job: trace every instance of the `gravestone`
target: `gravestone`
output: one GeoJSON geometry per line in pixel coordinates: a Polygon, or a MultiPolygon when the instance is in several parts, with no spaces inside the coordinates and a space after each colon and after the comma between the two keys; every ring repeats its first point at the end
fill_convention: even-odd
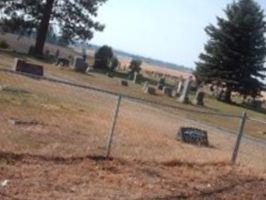
{"type": "Polygon", "coordinates": [[[205,95],[204,91],[203,91],[200,89],[199,89],[196,94],[194,101],[194,103],[195,105],[204,106],[204,99],[205,95]]]}
{"type": "Polygon", "coordinates": [[[149,82],[147,80],[144,84],[143,88],[144,92],[149,86],[149,82]]]}
{"type": "Polygon", "coordinates": [[[169,97],[173,96],[172,95],[172,91],[174,90],[170,87],[165,86],[164,88],[163,86],[163,94],[169,97]]]}
{"type": "Polygon", "coordinates": [[[165,78],[163,77],[161,77],[157,85],[157,89],[159,90],[163,90],[163,88],[165,85],[165,78]]]}
{"type": "Polygon", "coordinates": [[[181,95],[183,88],[183,81],[181,81],[178,83],[177,90],[177,94],[180,95],[181,95]]]}
{"type": "Polygon", "coordinates": [[[133,80],[134,78],[134,73],[131,69],[128,73],[128,80],[133,80]]]}
{"type": "Polygon", "coordinates": [[[88,67],[88,65],[84,60],[82,57],[75,56],[77,57],[74,57],[72,68],[76,71],[81,72],[85,72],[88,67]]]}
{"type": "Polygon", "coordinates": [[[163,85],[159,84],[157,84],[157,89],[159,90],[163,90],[163,85]]]}
{"type": "Polygon", "coordinates": [[[17,58],[15,58],[14,63],[13,70],[17,72],[19,72],[35,75],[39,76],[43,76],[44,73],[43,66],[30,63],[29,63],[24,60],[17,58]]]}
{"type": "Polygon", "coordinates": [[[120,84],[123,86],[127,87],[128,86],[128,82],[125,80],[120,80],[120,84]]]}
{"type": "Polygon", "coordinates": [[[88,66],[86,70],[87,75],[88,74],[93,71],[93,67],[88,66]]]}
{"type": "Polygon", "coordinates": [[[171,93],[172,97],[177,97],[178,94],[177,89],[178,88],[174,88],[172,91],[172,95],[171,93]]]}
{"type": "Polygon", "coordinates": [[[23,68],[23,65],[25,65],[26,61],[22,59],[16,58],[14,60],[13,70],[17,71],[15,70],[18,68],[23,68]]]}
{"type": "Polygon", "coordinates": [[[254,100],[253,104],[254,108],[258,110],[262,109],[262,104],[264,103],[260,100],[254,100]]]}
{"type": "Polygon", "coordinates": [[[189,100],[188,95],[190,88],[191,80],[190,78],[186,80],[184,84],[184,89],[183,87],[182,93],[179,99],[179,100],[181,103],[185,103],[185,104],[189,103],[189,100]]]}
{"type": "Polygon", "coordinates": [[[259,110],[263,108],[263,101],[251,98],[247,98],[244,103],[245,105],[256,109],[259,110]]]}
{"type": "Polygon", "coordinates": [[[156,89],[154,87],[149,86],[143,91],[147,94],[154,95],[156,94],[156,89]]]}
{"type": "Polygon", "coordinates": [[[185,143],[193,144],[198,145],[205,146],[209,146],[208,136],[207,131],[201,130],[196,128],[188,127],[181,127],[178,131],[176,137],[176,139],[185,143]]]}
{"type": "Polygon", "coordinates": [[[56,64],[56,66],[65,67],[66,66],[67,68],[70,64],[70,61],[68,59],[64,58],[58,58],[56,64]]]}
{"type": "Polygon", "coordinates": [[[139,74],[135,72],[134,74],[133,81],[136,85],[137,84],[139,80],[140,75],[139,74]]]}

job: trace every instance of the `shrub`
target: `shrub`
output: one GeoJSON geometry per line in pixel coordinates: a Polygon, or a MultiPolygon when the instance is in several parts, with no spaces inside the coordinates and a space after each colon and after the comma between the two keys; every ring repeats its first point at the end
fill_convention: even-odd
{"type": "Polygon", "coordinates": [[[0,48],[4,49],[8,49],[9,48],[9,44],[4,40],[1,40],[0,43],[0,48]]]}
{"type": "Polygon", "coordinates": [[[113,58],[114,54],[113,56],[113,51],[111,47],[104,45],[106,46],[102,46],[95,54],[95,57],[94,68],[101,69],[106,69],[111,68],[111,64],[112,64],[111,62],[113,58]]]}

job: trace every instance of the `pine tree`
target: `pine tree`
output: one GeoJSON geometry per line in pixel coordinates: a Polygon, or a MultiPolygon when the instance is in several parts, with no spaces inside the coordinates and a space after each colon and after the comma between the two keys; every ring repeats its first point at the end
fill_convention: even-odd
{"type": "Polygon", "coordinates": [[[33,32],[37,32],[35,47],[35,55],[42,55],[48,31],[50,25],[60,29],[60,33],[66,41],[65,42],[75,39],[88,40],[93,37],[93,29],[97,31],[102,31],[105,27],[98,22],[91,20],[97,16],[97,11],[99,6],[107,0],[35,0],[0,0],[0,23],[1,29],[7,32],[18,32],[22,34],[30,34],[33,32]]]}
{"type": "Polygon", "coordinates": [[[217,17],[218,22],[217,26],[209,25],[205,30],[210,39],[205,46],[205,53],[200,54],[199,59],[201,60],[195,64],[197,65],[195,75],[197,79],[206,83],[210,83],[225,87],[226,89],[225,101],[230,102],[231,100],[231,92],[235,91],[245,96],[249,95],[256,97],[264,86],[262,81],[265,77],[264,73],[266,70],[264,67],[266,52],[266,42],[265,38],[266,28],[266,23],[264,19],[264,12],[258,4],[253,0],[240,0],[227,6],[225,11],[226,17],[225,19],[217,17]]]}

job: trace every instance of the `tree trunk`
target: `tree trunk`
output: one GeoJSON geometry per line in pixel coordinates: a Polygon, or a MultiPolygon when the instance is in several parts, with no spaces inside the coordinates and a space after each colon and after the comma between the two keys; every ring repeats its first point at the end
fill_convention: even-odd
{"type": "Polygon", "coordinates": [[[46,0],[46,3],[43,11],[43,15],[38,29],[37,32],[37,36],[35,45],[34,54],[37,56],[41,56],[43,53],[43,51],[47,34],[49,26],[50,18],[51,20],[51,15],[53,7],[54,0],[46,0]]]}

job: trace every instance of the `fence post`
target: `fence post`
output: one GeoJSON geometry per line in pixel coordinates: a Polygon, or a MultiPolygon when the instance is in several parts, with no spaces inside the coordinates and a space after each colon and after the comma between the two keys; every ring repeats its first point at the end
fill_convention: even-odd
{"type": "Polygon", "coordinates": [[[233,152],[231,160],[231,164],[235,164],[237,158],[240,145],[243,134],[244,127],[246,120],[247,116],[246,112],[243,112],[240,120],[239,123],[238,133],[236,141],[233,152]]]}
{"type": "Polygon", "coordinates": [[[107,150],[105,158],[106,157],[107,160],[109,157],[111,152],[111,148],[113,139],[114,132],[116,124],[119,111],[121,100],[122,98],[120,94],[117,99],[117,103],[115,108],[114,110],[112,123],[112,127],[111,127],[107,143],[107,150]]]}

